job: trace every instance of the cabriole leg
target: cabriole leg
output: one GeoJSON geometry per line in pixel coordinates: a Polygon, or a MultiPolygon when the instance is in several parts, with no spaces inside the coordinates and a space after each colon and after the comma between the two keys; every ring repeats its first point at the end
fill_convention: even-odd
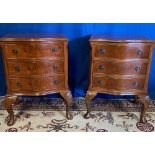
{"type": "Polygon", "coordinates": [[[138,96],[140,101],[141,101],[143,105],[142,104],[142,108],[140,116],[140,122],[144,123],[148,122],[147,121],[144,116],[146,112],[148,109],[150,101],[150,97],[148,96],[138,96]]]}
{"type": "Polygon", "coordinates": [[[137,103],[138,103],[139,99],[139,98],[136,94],[134,97],[134,102],[137,103]]]}
{"type": "Polygon", "coordinates": [[[7,111],[9,115],[8,116],[6,119],[7,124],[8,126],[12,126],[15,122],[14,118],[14,114],[12,106],[13,104],[17,104],[18,102],[18,97],[16,96],[6,96],[4,99],[3,104],[4,102],[4,107],[7,111]]]}
{"type": "Polygon", "coordinates": [[[66,107],[66,118],[70,120],[74,118],[73,117],[70,112],[71,108],[73,104],[73,99],[70,91],[65,91],[67,92],[60,92],[61,95],[65,101],[66,107]]]}
{"type": "Polygon", "coordinates": [[[97,94],[97,92],[87,91],[86,98],[85,96],[85,101],[87,109],[87,111],[85,115],[84,116],[85,119],[89,119],[90,117],[91,105],[91,101],[97,94]]]}

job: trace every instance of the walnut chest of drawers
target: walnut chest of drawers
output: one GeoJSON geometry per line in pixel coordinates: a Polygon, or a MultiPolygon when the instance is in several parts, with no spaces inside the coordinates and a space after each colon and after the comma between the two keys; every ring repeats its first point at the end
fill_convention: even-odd
{"type": "Polygon", "coordinates": [[[1,48],[2,46],[4,65],[5,63],[5,69],[7,85],[7,94],[4,101],[4,105],[9,114],[8,121],[8,125],[13,125],[14,121],[14,116],[11,104],[17,103],[17,96],[22,95],[36,96],[49,94],[59,92],[65,100],[66,106],[66,115],[68,119],[71,119],[72,117],[69,112],[69,107],[71,106],[72,100],[71,94],[68,87],[68,52],[67,48],[68,40],[62,35],[40,34],[12,34],[4,36],[0,39],[1,48]]]}
{"type": "Polygon", "coordinates": [[[93,35],[90,40],[91,47],[90,68],[90,74],[89,87],[86,96],[87,113],[85,114],[85,118],[89,118],[90,108],[90,101],[96,96],[97,92],[102,93],[117,95],[135,95],[135,100],[139,99],[143,103],[143,107],[141,112],[140,121],[144,121],[143,117],[148,107],[149,100],[148,93],[148,81],[150,72],[150,68],[152,57],[154,41],[148,40],[142,38],[129,36],[122,36],[100,35],[93,35]]]}

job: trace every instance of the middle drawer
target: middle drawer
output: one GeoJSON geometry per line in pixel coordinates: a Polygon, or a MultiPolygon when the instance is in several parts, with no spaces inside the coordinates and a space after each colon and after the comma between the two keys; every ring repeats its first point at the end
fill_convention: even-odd
{"type": "Polygon", "coordinates": [[[33,60],[35,61],[27,60],[23,61],[17,60],[19,61],[12,61],[7,63],[8,67],[8,70],[9,76],[14,76],[21,77],[33,75],[42,75],[55,73],[62,74],[64,73],[64,61],[62,60],[53,60],[41,61],[33,60]]]}
{"type": "Polygon", "coordinates": [[[99,61],[93,61],[93,74],[98,73],[110,74],[123,75],[127,75],[136,74],[134,75],[142,74],[146,74],[147,68],[147,61],[137,60],[136,61],[132,61],[116,62],[99,61]]]}

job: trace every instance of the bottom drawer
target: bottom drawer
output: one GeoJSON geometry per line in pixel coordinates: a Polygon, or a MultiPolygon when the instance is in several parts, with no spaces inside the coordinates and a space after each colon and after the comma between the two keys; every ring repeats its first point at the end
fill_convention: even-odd
{"type": "Polygon", "coordinates": [[[13,92],[17,92],[21,93],[28,92],[33,92],[46,91],[50,90],[48,91],[57,91],[61,90],[65,88],[65,78],[62,74],[62,76],[49,77],[35,78],[13,78],[9,80],[12,93],[13,92]]]}
{"type": "Polygon", "coordinates": [[[128,78],[124,79],[116,78],[108,77],[104,76],[106,77],[93,77],[92,82],[92,88],[95,89],[99,89],[112,90],[123,91],[121,90],[126,91],[134,89],[139,90],[145,89],[144,88],[145,78],[134,78],[130,79],[128,78]]]}

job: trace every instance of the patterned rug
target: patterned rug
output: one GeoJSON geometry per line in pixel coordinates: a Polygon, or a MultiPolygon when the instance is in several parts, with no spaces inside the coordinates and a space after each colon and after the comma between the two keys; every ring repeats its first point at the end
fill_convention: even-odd
{"type": "Polygon", "coordinates": [[[74,105],[72,111],[72,115],[74,116],[73,120],[67,120],[65,117],[65,105],[62,99],[58,98],[21,98],[20,100],[21,104],[17,106],[14,106],[14,109],[16,117],[16,122],[13,126],[9,127],[6,124],[5,119],[8,113],[4,110],[2,102],[3,99],[0,99],[0,132],[22,132],[26,131],[35,132],[59,132],[57,131],[64,132],[139,132],[141,131],[150,132],[154,131],[155,123],[155,104],[153,100],[151,103],[148,111],[145,117],[148,123],[139,123],[139,119],[141,104],[136,104],[132,101],[126,100],[112,100],[94,99],[92,102],[92,110],[90,119],[84,119],[83,116],[85,114],[86,110],[84,98],[74,98],[74,105]]]}

